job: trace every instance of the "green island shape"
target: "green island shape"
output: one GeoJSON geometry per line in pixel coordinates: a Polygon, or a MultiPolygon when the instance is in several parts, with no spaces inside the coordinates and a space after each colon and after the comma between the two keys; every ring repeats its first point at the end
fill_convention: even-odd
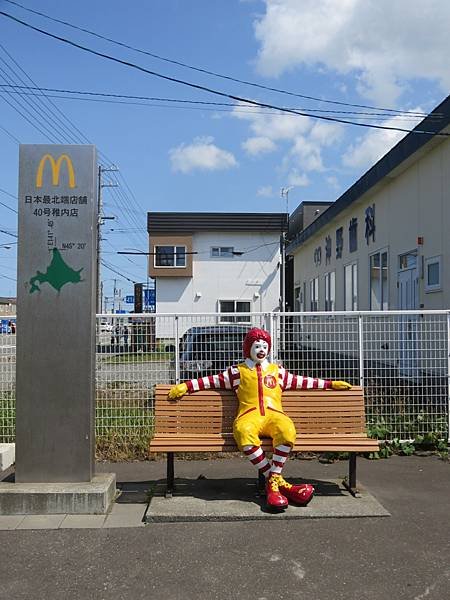
{"type": "Polygon", "coordinates": [[[64,285],[68,283],[78,283],[82,281],[80,274],[83,268],[77,271],[67,265],[58,249],[54,248],[52,250],[52,260],[45,273],[43,273],[38,270],[36,275],[31,278],[29,283],[31,284],[30,293],[37,291],[41,291],[36,282],[41,284],[46,282],[59,292],[64,285]]]}

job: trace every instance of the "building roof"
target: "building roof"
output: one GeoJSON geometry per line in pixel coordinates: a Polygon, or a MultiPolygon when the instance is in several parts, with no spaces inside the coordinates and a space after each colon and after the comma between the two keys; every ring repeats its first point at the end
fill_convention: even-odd
{"type": "Polygon", "coordinates": [[[14,297],[0,297],[0,304],[16,304],[16,298],[14,297]]]}
{"type": "Polygon", "coordinates": [[[389,176],[393,177],[400,165],[407,165],[413,161],[413,155],[419,151],[427,152],[446,138],[433,135],[442,132],[450,123],[450,95],[407,135],[376,163],[357,181],[341,195],[338,199],[311,224],[296,235],[286,249],[287,254],[292,252],[329,223],[340,213],[368,192],[383,183],[389,176]],[[418,134],[413,131],[426,131],[427,133],[418,134]]]}
{"type": "Polygon", "coordinates": [[[202,212],[149,212],[147,220],[147,231],[151,234],[190,234],[203,231],[274,231],[283,232],[287,231],[288,215],[284,213],[236,213],[202,212]]]}

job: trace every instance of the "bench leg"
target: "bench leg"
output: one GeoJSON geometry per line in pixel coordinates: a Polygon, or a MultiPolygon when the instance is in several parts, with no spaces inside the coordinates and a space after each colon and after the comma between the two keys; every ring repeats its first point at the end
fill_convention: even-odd
{"type": "Polygon", "coordinates": [[[348,479],[345,479],[343,483],[344,487],[355,497],[359,495],[358,491],[356,487],[356,464],[357,456],[356,452],[351,452],[349,459],[349,472],[348,479]]]}
{"type": "Polygon", "coordinates": [[[260,472],[258,472],[257,489],[257,496],[261,496],[265,495],[265,490],[266,478],[264,474],[260,472]]]}
{"type": "Polygon", "coordinates": [[[174,452],[167,452],[167,460],[166,483],[166,491],[165,495],[167,498],[171,498],[173,494],[174,486],[174,452]]]}

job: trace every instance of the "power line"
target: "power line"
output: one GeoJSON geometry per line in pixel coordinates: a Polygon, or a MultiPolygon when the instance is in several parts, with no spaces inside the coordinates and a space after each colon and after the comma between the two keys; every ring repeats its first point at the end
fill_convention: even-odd
{"type": "Polygon", "coordinates": [[[10,231],[0,229],[0,233],[2,233],[6,235],[10,235],[9,236],[17,238],[19,236],[15,233],[9,232],[10,231]]]}
{"type": "Polygon", "coordinates": [[[401,111],[397,109],[370,106],[320,98],[292,92],[278,88],[268,86],[222,74],[213,71],[198,67],[176,60],[143,50],[92,31],[46,14],[29,8],[19,3],[12,0],[5,0],[9,3],[19,7],[26,11],[36,14],[51,21],[59,23],[122,47],[151,57],[162,61],[226,80],[235,82],[265,90],[301,98],[320,102],[366,109],[386,111],[395,114],[408,114],[420,117],[426,117],[426,113],[421,113],[410,111],[401,111]]]}
{"type": "Polygon", "coordinates": [[[115,266],[109,266],[103,259],[102,261],[102,265],[109,270],[117,274],[121,277],[130,282],[134,284],[136,281],[126,276],[122,273],[113,267],[115,266]]]}
{"type": "MultiPolygon", "coordinates": [[[[44,106],[45,111],[50,115],[50,121],[46,120],[53,129],[56,124],[60,123],[59,130],[59,134],[62,134],[64,141],[72,142],[75,138],[76,142],[80,143],[80,135],[82,144],[85,139],[88,143],[92,143],[84,135],[58,108],[53,102],[49,101],[63,117],[79,135],[77,133],[73,134],[69,127],[67,126],[65,121],[60,118],[52,109],[47,107],[39,95],[38,99],[44,106]]],[[[140,208],[137,203],[135,197],[128,197],[125,192],[121,189],[121,196],[124,200],[116,202],[119,211],[124,217],[124,222],[133,226],[140,222],[129,219],[123,207],[129,210],[129,206],[135,204],[140,208]]],[[[34,89],[41,90],[36,84],[1,44],[0,47],[11,61],[17,66],[33,85],[34,89]]],[[[18,75],[13,66],[7,63],[4,59],[0,59],[7,67],[20,82],[25,84],[26,82],[18,75]]],[[[35,118],[27,108],[21,105],[31,118],[31,121],[27,119],[33,126],[36,123],[35,118]]],[[[48,96],[42,93],[42,97],[48,100],[48,96]]],[[[104,155],[99,151],[105,158],[107,162],[112,162],[104,155]]],[[[8,83],[9,87],[14,88],[14,84],[8,83]]],[[[49,136],[40,130],[46,138],[49,136]]],[[[123,179],[129,190],[130,189],[124,178],[123,179]]],[[[53,131],[46,130],[52,135],[53,131]]],[[[5,191],[9,196],[16,198],[5,191]]],[[[53,139],[53,134],[50,138],[53,139]]]]}
{"type": "MultiPolygon", "coordinates": [[[[228,103],[168,98],[139,96],[131,95],[82,91],[47,88],[36,88],[29,86],[12,86],[0,84],[0,93],[7,87],[14,88],[9,92],[21,95],[34,95],[33,90],[40,89],[47,92],[54,92],[64,95],[46,94],[47,98],[69,99],[76,100],[152,107],[205,110],[213,110],[217,112],[239,112],[255,114],[274,114],[274,111],[255,111],[252,106],[242,106],[245,110],[238,110],[239,104],[235,103],[228,103]],[[167,102],[174,103],[174,105],[153,104],[149,102],[167,102]],[[121,101],[120,98],[131,100],[142,100],[146,102],[135,102],[121,101]],[[88,98],[78,96],[90,96],[88,98]],[[30,90],[26,92],[20,90],[30,90]],[[223,107],[227,107],[226,111],[223,107]]],[[[393,115],[383,113],[352,111],[322,110],[314,108],[314,113],[338,114],[350,115],[354,118],[363,118],[367,120],[377,120],[394,119],[393,115]]],[[[417,120],[418,116],[409,114],[395,116],[396,120],[417,120]]],[[[282,107],[297,111],[307,111],[308,109],[300,107],[282,107]]],[[[442,120],[442,116],[430,115],[430,119],[436,121],[442,120]]]]}
{"type": "Polygon", "coordinates": [[[0,129],[4,131],[9,137],[15,141],[20,144],[21,143],[19,139],[16,137],[10,132],[7,129],[0,125],[0,129]]]}
{"type": "Polygon", "coordinates": [[[89,53],[140,71],[161,79],[210,93],[216,95],[259,107],[278,110],[287,113],[326,121],[352,125],[361,127],[410,133],[443,137],[449,137],[450,133],[431,131],[418,129],[418,126],[412,130],[404,128],[357,122],[339,118],[292,110],[267,103],[260,102],[213,89],[208,87],[193,83],[177,78],[168,76],[145,68],[132,62],[126,61],[92,49],[34,26],[19,19],[1,10],[0,14],[28,28],[89,53]]]}
{"type": "MultiPolygon", "coordinates": [[[[0,201],[0,205],[1,205],[8,209],[17,214],[18,212],[18,211],[6,204],[0,201]]],[[[4,194],[13,198],[13,199],[17,200],[17,197],[16,197],[10,193],[5,190],[4,191],[1,187],[0,190],[0,192],[4,193],[4,194]]]]}

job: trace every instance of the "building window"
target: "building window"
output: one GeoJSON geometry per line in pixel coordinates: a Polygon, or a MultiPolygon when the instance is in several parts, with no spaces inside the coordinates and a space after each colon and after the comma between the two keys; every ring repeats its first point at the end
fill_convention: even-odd
{"type": "Polygon", "coordinates": [[[250,314],[248,316],[242,313],[250,313],[251,309],[251,301],[235,300],[219,300],[219,313],[240,313],[236,316],[228,315],[220,317],[220,322],[229,323],[245,323],[250,322],[250,314]]]}
{"type": "Polygon", "coordinates": [[[155,246],[154,267],[177,268],[186,267],[186,246],[155,246]]]}
{"type": "Polygon", "coordinates": [[[335,271],[326,273],[324,278],[325,284],[325,311],[335,311],[335,271]]]}
{"type": "Polygon", "coordinates": [[[357,218],[353,218],[350,220],[349,229],[349,252],[351,253],[357,251],[357,228],[358,222],[357,218]]]}
{"type": "Polygon", "coordinates": [[[381,251],[374,254],[369,257],[370,265],[370,310],[388,310],[388,255],[387,251],[381,251]]]}
{"type": "Polygon", "coordinates": [[[345,310],[348,311],[358,310],[358,291],[357,264],[353,262],[352,264],[346,265],[344,269],[344,274],[345,286],[344,290],[345,294],[345,310]]]}
{"type": "Polygon", "coordinates": [[[211,250],[211,257],[214,258],[226,258],[233,257],[234,255],[234,248],[232,247],[212,247],[211,250]]]}
{"type": "Polygon", "coordinates": [[[442,256],[436,256],[425,259],[425,292],[431,292],[438,291],[442,290],[442,256]]]}
{"type": "Polygon", "coordinates": [[[319,278],[317,277],[310,281],[310,309],[313,313],[314,312],[319,310],[318,305],[319,307],[319,289],[318,291],[319,278]]]}

